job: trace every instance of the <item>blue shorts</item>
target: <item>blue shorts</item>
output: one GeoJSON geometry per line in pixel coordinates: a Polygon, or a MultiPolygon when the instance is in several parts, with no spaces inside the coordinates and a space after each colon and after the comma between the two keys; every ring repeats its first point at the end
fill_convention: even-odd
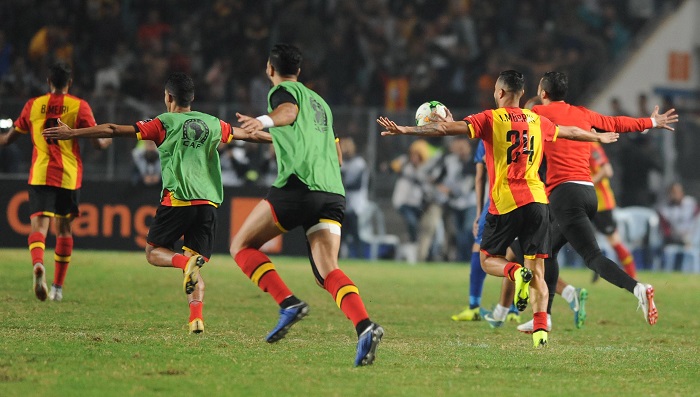
{"type": "Polygon", "coordinates": [[[477,234],[475,239],[475,243],[481,245],[482,238],[484,229],[486,216],[488,212],[488,209],[490,204],[490,200],[488,199],[487,199],[484,204],[482,211],[478,220],[478,225],[477,234]]]}

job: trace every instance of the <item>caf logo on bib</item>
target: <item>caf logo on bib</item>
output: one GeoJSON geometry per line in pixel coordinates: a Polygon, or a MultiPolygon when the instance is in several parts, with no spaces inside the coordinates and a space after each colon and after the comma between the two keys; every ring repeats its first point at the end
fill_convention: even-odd
{"type": "Polygon", "coordinates": [[[324,133],[327,131],[327,116],[324,108],[322,104],[317,101],[312,97],[309,97],[310,106],[314,111],[314,117],[313,121],[315,129],[319,132],[324,133]]]}
{"type": "Polygon", "coordinates": [[[209,134],[209,129],[206,123],[199,119],[189,119],[184,123],[183,128],[183,142],[184,146],[192,147],[197,148],[201,147],[207,139],[209,134]]]}

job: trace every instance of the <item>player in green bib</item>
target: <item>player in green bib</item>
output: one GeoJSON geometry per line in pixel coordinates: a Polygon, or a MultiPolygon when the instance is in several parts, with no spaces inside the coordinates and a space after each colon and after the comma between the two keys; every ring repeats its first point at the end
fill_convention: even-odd
{"type": "Polygon", "coordinates": [[[151,120],[140,121],[133,125],[103,124],[88,128],[71,129],[65,124],[44,131],[45,138],[66,139],[81,137],[127,137],[154,141],[158,147],[162,172],[163,185],[160,204],[147,237],[146,259],[153,266],[178,268],[184,271],[183,286],[187,295],[190,310],[189,327],[191,333],[201,333],[204,329],[202,310],[204,283],[198,270],[211,257],[216,226],[216,209],[223,200],[220,162],[217,145],[238,139],[260,142],[270,142],[269,134],[261,131],[249,133],[211,115],[191,110],[191,103],[194,98],[194,83],[190,77],[182,73],[172,73],[165,84],[164,99],[167,111],[151,120]],[[174,252],[175,243],[184,236],[183,254],[174,252]]]}
{"type": "Polygon", "coordinates": [[[267,63],[266,72],[273,85],[268,95],[268,114],[255,118],[237,114],[242,127],[251,133],[268,127],[277,157],[278,175],[266,198],[253,209],[232,241],[230,251],[236,262],[246,275],[264,291],[270,294],[280,307],[280,317],[276,326],[266,337],[267,342],[273,343],[283,339],[290,327],[308,314],[309,306],[294,295],[281,279],[270,259],[259,249],[267,241],[298,226],[305,230],[310,263],[318,284],[329,292],[338,306],[354,324],[358,337],[357,352],[354,362],[356,366],[373,364],[376,349],[383,335],[383,328],[370,320],[357,287],[338,267],[341,227],[344,215],[345,200],[340,171],[340,151],[333,129],[333,116],[326,102],[316,93],[297,81],[302,59],[301,53],[295,46],[277,43],[272,49],[267,63]]]}

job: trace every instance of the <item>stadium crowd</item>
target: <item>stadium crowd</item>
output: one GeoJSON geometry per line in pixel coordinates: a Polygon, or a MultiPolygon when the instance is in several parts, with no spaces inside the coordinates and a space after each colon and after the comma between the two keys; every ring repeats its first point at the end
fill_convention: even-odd
{"type": "MultiPolygon", "coordinates": [[[[262,70],[271,43],[282,41],[297,43],[304,51],[302,82],[325,98],[331,106],[383,108],[388,111],[410,110],[427,99],[436,99],[468,109],[492,108],[494,80],[501,70],[512,67],[525,73],[526,93],[534,93],[542,72],[556,69],[568,73],[570,82],[568,100],[574,104],[585,91],[584,83],[594,80],[606,64],[622,56],[639,30],[666,8],[674,7],[679,1],[639,0],[616,1],[600,0],[506,0],[483,2],[464,0],[364,0],[358,1],[288,0],[258,2],[239,0],[211,0],[192,2],[179,0],[141,1],[97,0],[11,0],[0,3],[0,96],[5,101],[22,101],[46,92],[45,71],[56,59],[73,64],[74,82],[70,92],[91,102],[98,118],[102,104],[116,99],[159,112],[163,94],[162,84],[171,71],[185,71],[196,81],[198,107],[208,109],[204,104],[226,103],[247,114],[265,113],[269,84],[262,70]]],[[[432,221],[430,242],[422,248],[422,259],[457,258],[448,240],[471,245],[469,225],[474,208],[473,192],[451,192],[452,185],[470,183],[473,177],[469,146],[437,141],[409,149],[427,168],[415,170],[422,179],[414,207],[421,213],[429,207],[432,221]]],[[[254,183],[267,187],[277,171],[273,152],[245,143],[235,143],[221,149],[223,183],[229,187],[254,183]]],[[[148,172],[158,168],[147,147],[122,147],[125,157],[134,159],[133,183],[158,184],[159,177],[148,172]]],[[[417,222],[406,203],[393,203],[407,221],[410,241],[419,241],[417,222]]],[[[25,172],[7,158],[20,155],[8,148],[0,154],[1,161],[15,167],[9,172],[25,172]]],[[[377,162],[379,171],[402,173],[402,165],[377,162]]],[[[650,140],[644,138],[619,146],[636,151],[650,140]]],[[[383,156],[385,160],[402,154],[400,144],[396,152],[383,156]]],[[[624,157],[624,153],[611,153],[611,161],[624,157]]],[[[358,141],[357,154],[364,154],[363,142],[358,141]]],[[[353,135],[352,127],[339,129],[353,135]]],[[[642,205],[654,205],[652,197],[642,205]]],[[[632,190],[622,188],[623,195],[632,190]]]]}
{"type": "Polygon", "coordinates": [[[507,63],[525,72],[528,92],[533,92],[537,77],[547,70],[560,69],[571,75],[571,99],[575,100],[583,92],[583,82],[591,81],[603,66],[623,52],[634,32],[665,7],[672,7],[675,1],[638,0],[618,1],[594,0],[569,0],[553,2],[542,0],[479,2],[460,0],[411,1],[399,0],[326,1],[304,0],[258,2],[238,0],[179,1],[57,0],[10,0],[0,5],[3,24],[0,33],[0,93],[5,97],[24,98],[44,92],[45,67],[58,58],[73,63],[76,85],[72,88],[76,95],[96,99],[115,93],[148,102],[162,99],[161,84],[169,71],[176,70],[191,74],[199,88],[198,101],[232,101],[246,108],[264,109],[268,84],[260,70],[271,42],[282,41],[298,43],[305,51],[304,69],[308,84],[335,105],[369,105],[403,109],[434,97],[466,107],[490,107],[494,72],[507,63]]]}

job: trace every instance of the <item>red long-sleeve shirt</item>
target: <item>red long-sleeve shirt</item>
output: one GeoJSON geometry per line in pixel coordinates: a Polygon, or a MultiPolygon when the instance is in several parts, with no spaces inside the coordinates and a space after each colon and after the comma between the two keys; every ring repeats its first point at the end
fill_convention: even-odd
{"type": "MultiPolygon", "coordinates": [[[[575,126],[587,130],[594,128],[598,131],[615,132],[625,132],[642,131],[653,127],[651,118],[635,118],[623,116],[605,116],[581,106],[573,106],[562,101],[558,101],[545,105],[537,105],[532,110],[538,114],[546,117],[556,124],[564,126],[575,126]]],[[[555,142],[544,142],[544,149],[547,165],[546,190],[548,194],[561,183],[574,181],[592,183],[589,166],[589,162],[591,146],[589,142],[584,142],[560,139],[555,142]]]]}

